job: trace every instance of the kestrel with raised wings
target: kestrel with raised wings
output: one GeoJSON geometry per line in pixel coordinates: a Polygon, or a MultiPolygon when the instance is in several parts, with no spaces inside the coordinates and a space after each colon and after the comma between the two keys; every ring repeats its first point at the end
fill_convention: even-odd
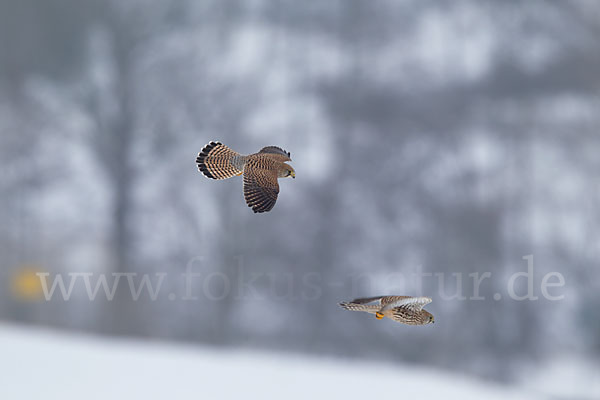
{"type": "Polygon", "coordinates": [[[247,204],[256,213],[268,212],[275,206],[279,191],[278,178],[290,177],[295,178],[295,170],[285,162],[291,161],[290,153],[276,146],[265,147],[257,153],[246,155],[241,155],[219,142],[209,142],[197,156],[196,161],[199,170],[208,178],[220,180],[243,174],[244,190],[244,196],[247,204]]]}
{"type": "Polygon", "coordinates": [[[349,302],[343,302],[338,305],[347,310],[367,312],[375,315],[377,319],[389,318],[395,321],[410,325],[423,325],[435,322],[432,314],[422,309],[433,300],[428,297],[394,296],[381,296],[375,297],[355,299],[349,302]]]}

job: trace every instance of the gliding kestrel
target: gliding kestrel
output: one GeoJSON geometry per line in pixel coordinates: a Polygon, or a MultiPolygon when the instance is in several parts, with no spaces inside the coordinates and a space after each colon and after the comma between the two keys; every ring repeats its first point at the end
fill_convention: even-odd
{"type": "Polygon", "coordinates": [[[198,168],[206,177],[219,180],[241,175],[243,174],[244,188],[244,194],[247,205],[256,213],[268,212],[272,209],[277,199],[279,191],[278,178],[290,177],[295,178],[295,170],[285,161],[291,161],[290,153],[276,146],[265,147],[256,153],[245,156],[236,152],[219,142],[209,142],[198,155],[196,161],[198,168]]]}
{"type": "Polygon", "coordinates": [[[434,323],[434,316],[422,308],[433,300],[428,297],[390,296],[380,296],[376,297],[355,299],[350,302],[343,302],[339,304],[342,308],[352,311],[361,311],[370,313],[375,315],[378,320],[387,317],[395,321],[410,325],[422,325],[434,323]]]}

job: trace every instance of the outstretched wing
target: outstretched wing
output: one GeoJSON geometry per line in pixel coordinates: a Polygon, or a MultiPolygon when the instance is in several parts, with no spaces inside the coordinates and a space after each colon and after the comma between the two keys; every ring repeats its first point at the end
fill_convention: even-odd
{"type": "Polygon", "coordinates": [[[389,305],[399,301],[412,298],[411,296],[382,296],[381,300],[381,304],[386,308],[383,309],[388,309],[391,308],[386,306],[390,306],[389,305]]]}
{"type": "Polygon", "coordinates": [[[343,303],[339,303],[339,306],[347,310],[354,311],[358,311],[367,312],[373,314],[374,314],[380,310],[380,305],[374,305],[362,304],[351,302],[341,302],[343,303]]]}
{"type": "Polygon", "coordinates": [[[248,162],[244,168],[244,194],[247,205],[256,213],[268,212],[274,207],[279,193],[279,186],[277,180],[277,171],[273,169],[267,169],[259,168],[251,162],[248,162]]]}
{"type": "Polygon", "coordinates": [[[385,296],[375,296],[377,297],[361,298],[355,299],[348,303],[359,304],[367,304],[369,303],[376,302],[379,304],[381,304],[381,302],[384,297],[385,296]]]}
{"type": "Polygon", "coordinates": [[[275,146],[268,146],[263,148],[258,152],[261,153],[275,154],[283,156],[282,162],[283,161],[291,161],[291,153],[284,150],[279,147],[275,146]]]}
{"type": "Polygon", "coordinates": [[[384,306],[383,310],[395,309],[396,308],[401,308],[415,312],[421,311],[424,306],[432,302],[432,299],[428,297],[408,297],[391,302],[384,306]]]}

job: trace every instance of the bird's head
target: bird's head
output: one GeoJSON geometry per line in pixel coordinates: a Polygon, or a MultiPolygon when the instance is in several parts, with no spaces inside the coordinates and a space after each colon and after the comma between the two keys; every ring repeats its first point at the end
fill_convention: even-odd
{"type": "Polygon", "coordinates": [[[375,315],[375,317],[379,320],[383,318],[384,318],[384,314],[380,312],[376,312],[375,315]]]}
{"type": "Polygon", "coordinates": [[[290,177],[295,178],[295,170],[289,165],[285,163],[283,163],[282,168],[280,168],[278,172],[278,176],[279,178],[283,178],[290,177]]]}
{"type": "Polygon", "coordinates": [[[430,313],[426,311],[423,311],[425,316],[425,324],[430,324],[435,322],[434,320],[434,316],[430,313]]]}

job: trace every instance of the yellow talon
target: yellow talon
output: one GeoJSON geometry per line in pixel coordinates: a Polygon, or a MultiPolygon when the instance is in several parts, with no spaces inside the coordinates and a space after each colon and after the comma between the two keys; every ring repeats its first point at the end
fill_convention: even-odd
{"type": "Polygon", "coordinates": [[[377,319],[381,319],[385,316],[382,313],[378,312],[377,311],[375,315],[377,319]]]}

